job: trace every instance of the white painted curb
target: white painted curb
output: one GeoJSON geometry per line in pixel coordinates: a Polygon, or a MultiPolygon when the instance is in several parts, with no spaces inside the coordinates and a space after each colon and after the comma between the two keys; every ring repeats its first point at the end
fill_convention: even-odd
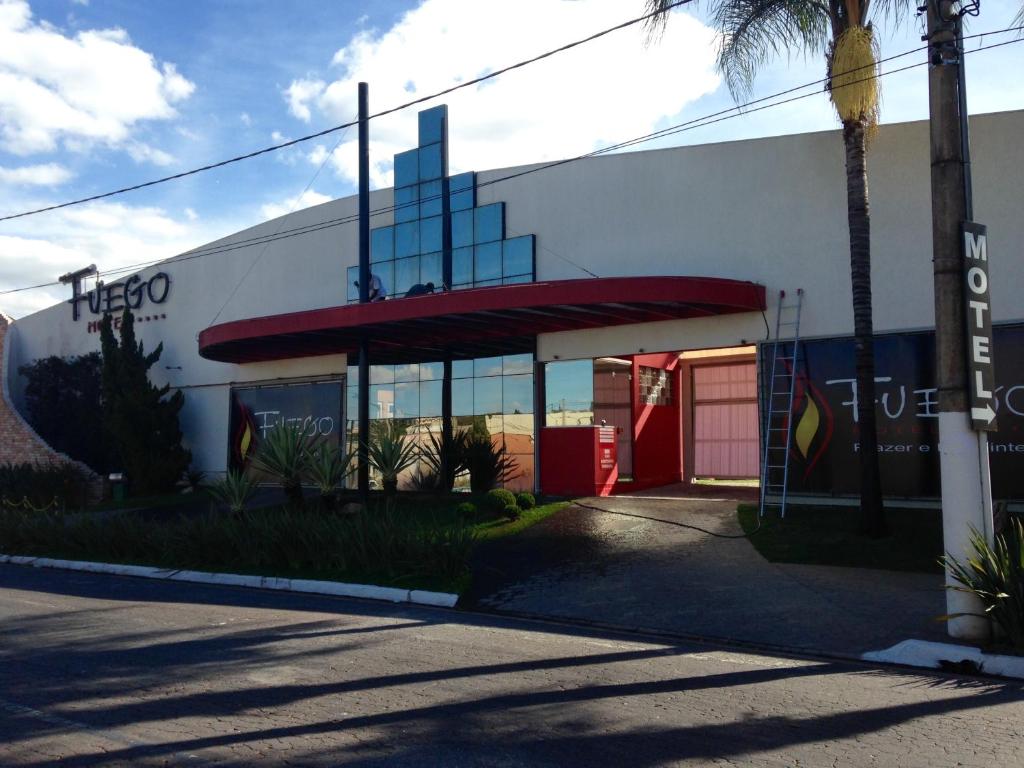
{"type": "Polygon", "coordinates": [[[455,594],[326,581],[235,574],[163,569],[146,566],[125,565],[20,556],[0,555],[0,563],[5,563],[156,579],[276,590],[303,593],[370,599],[450,608],[456,604],[459,596],[455,594]]]}
{"type": "Polygon", "coordinates": [[[885,650],[863,653],[861,658],[865,660],[899,664],[909,666],[937,669],[941,668],[940,661],[954,662],[969,661],[975,663],[983,673],[1024,680],[1024,657],[986,653],[975,647],[921,640],[905,640],[885,650]]]}

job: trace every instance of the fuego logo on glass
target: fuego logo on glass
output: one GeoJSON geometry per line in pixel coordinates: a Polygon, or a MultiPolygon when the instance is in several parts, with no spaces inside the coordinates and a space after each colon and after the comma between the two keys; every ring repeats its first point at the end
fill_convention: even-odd
{"type": "Polygon", "coordinates": [[[796,378],[793,406],[791,417],[794,421],[790,457],[795,458],[803,464],[805,480],[826,452],[831,442],[834,428],[834,419],[832,411],[826,400],[819,391],[809,380],[805,373],[799,373],[796,378]]]}

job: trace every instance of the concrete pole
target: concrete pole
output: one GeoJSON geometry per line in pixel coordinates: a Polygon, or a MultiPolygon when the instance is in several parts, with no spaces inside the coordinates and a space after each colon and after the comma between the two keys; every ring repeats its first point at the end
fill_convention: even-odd
{"type": "MultiPolygon", "coordinates": [[[[369,167],[368,84],[361,81],[358,85],[358,150],[359,270],[359,299],[362,304],[368,302],[371,277],[370,266],[369,185],[369,167]]],[[[369,500],[369,462],[368,458],[369,426],[369,338],[360,338],[358,378],[358,433],[359,441],[357,451],[357,485],[364,504],[369,500]]]]}
{"type": "MultiPolygon", "coordinates": [[[[962,561],[974,553],[969,541],[972,527],[992,540],[992,508],[986,435],[972,430],[969,416],[963,287],[962,224],[969,217],[962,125],[966,125],[966,115],[961,115],[959,66],[958,21],[948,0],[930,0],[928,5],[930,132],[931,160],[933,264],[936,332],[936,372],[938,392],[941,491],[944,551],[962,561]]],[[[951,619],[946,626],[951,637],[982,642],[990,637],[991,628],[988,619],[980,615],[951,619]]],[[[971,595],[947,589],[947,613],[984,614],[981,602],[971,595]]],[[[956,584],[947,569],[946,585],[956,584]]]]}

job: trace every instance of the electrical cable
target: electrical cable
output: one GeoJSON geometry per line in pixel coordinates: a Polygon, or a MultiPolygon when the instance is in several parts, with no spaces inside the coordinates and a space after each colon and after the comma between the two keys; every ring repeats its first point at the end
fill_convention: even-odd
{"type": "Polygon", "coordinates": [[[756,527],[748,533],[736,534],[722,534],[694,525],[680,522],[619,511],[582,503],[578,501],[572,501],[572,505],[587,509],[616,515],[636,518],[694,530],[717,538],[728,539],[743,539],[751,537],[761,529],[763,519],[759,514],[756,527]]]}
{"type": "MultiPolygon", "coordinates": [[[[0,216],[0,222],[34,215],[128,193],[229,165],[293,146],[357,125],[359,121],[355,120],[294,139],[210,164],[160,178],[87,197],[23,212],[0,216]]],[[[368,119],[379,118],[484,82],[511,71],[556,55],[654,17],[668,11],[695,1],[691,0],[678,0],[663,9],[634,18],[586,37],[481,76],[370,115],[368,119]]]]}
{"type": "MultiPolygon", "coordinates": [[[[812,92],[781,101],[764,102],[829,81],[825,78],[813,81],[663,129],[580,155],[541,165],[477,184],[477,189],[604,154],[626,147],[691,130],[818,95],[812,92]],[[754,109],[747,108],[756,104],[762,104],[754,109]]],[[[357,221],[358,215],[347,216],[283,230],[278,234],[253,237],[218,246],[208,246],[188,251],[178,255],[125,266],[99,273],[105,275],[131,271],[162,263],[181,262],[204,256],[228,252],[255,245],[307,234],[357,221]]],[[[872,79],[877,79],[929,64],[924,61],[850,82],[840,87],[848,87],[872,79]]],[[[58,285],[59,281],[45,283],[0,291],[0,295],[4,295],[58,285]]],[[[1011,40],[976,48],[964,53],[975,53],[1024,41],[1024,37],[1011,40]]],[[[393,212],[408,205],[400,204],[375,209],[370,212],[371,217],[393,212]]],[[[968,37],[987,36],[1024,29],[1024,25],[972,35],[968,37]]],[[[878,65],[928,48],[923,46],[880,60],[878,65]]],[[[877,65],[873,64],[855,68],[844,74],[877,65]]],[[[434,195],[426,200],[438,198],[434,195]]]]}

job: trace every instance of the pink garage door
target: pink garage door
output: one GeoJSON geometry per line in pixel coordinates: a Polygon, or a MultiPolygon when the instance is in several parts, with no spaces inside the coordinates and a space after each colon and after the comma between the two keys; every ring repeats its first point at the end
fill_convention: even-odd
{"type": "Polygon", "coordinates": [[[693,367],[694,418],[694,475],[698,477],[733,478],[755,478],[759,475],[756,385],[756,367],[754,362],[693,367]]]}

